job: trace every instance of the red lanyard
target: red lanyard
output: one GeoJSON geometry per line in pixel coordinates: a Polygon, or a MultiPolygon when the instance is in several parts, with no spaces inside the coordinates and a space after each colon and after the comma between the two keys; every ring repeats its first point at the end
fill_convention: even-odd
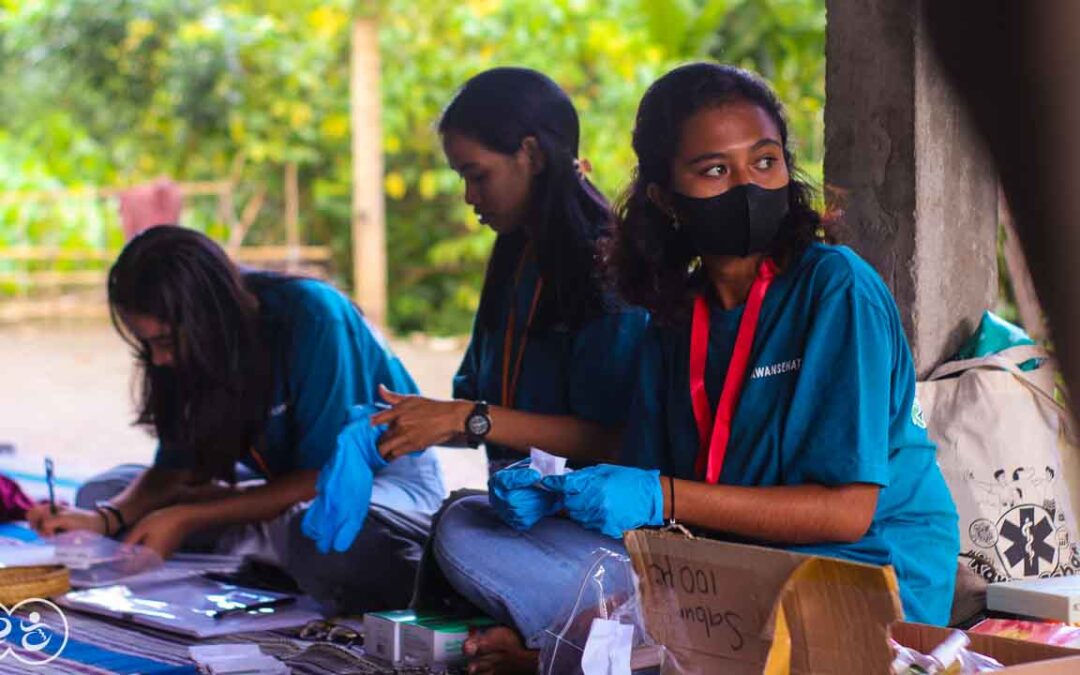
{"type": "Polygon", "coordinates": [[[516,355],[513,359],[513,367],[511,371],[511,363],[516,327],[517,289],[528,252],[527,249],[522,255],[514,279],[514,291],[512,295],[504,337],[503,352],[502,387],[501,406],[508,408],[513,408],[515,402],[517,388],[528,338],[528,333],[536,313],[543,285],[542,277],[537,279],[525,327],[520,339],[516,355]]]}
{"type": "Polygon", "coordinates": [[[703,475],[710,485],[718,482],[728,446],[733,418],[744,384],[761,308],[766,293],[778,271],[776,264],[766,257],[761,263],[751,288],[739,326],[735,344],[724,382],[714,421],[710,407],[705,382],[710,326],[709,306],[702,294],[695,299],[693,314],[690,350],[690,391],[693,411],[699,434],[699,451],[695,468],[698,477],[703,475]]]}

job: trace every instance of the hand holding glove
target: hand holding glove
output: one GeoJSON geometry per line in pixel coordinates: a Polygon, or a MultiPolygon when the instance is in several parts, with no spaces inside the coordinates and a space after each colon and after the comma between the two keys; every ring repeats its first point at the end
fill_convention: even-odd
{"type": "Polygon", "coordinates": [[[489,478],[489,503],[502,520],[518,531],[528,530],[544,517],[552,515],[559,511],[561,507],[560,494],[544,489],[541,485],[541,474],[530,466],[528,460],[513,465],[495,473],[489,478]]]}
{"type": "Polygon", "coordinates": [[[542,479],[541,484],[561,496],[562,505],[569,517],[590,529],[597,530],[610,537],[621,538],[625,531],[645,526],[658,526],[663,524],[663,495],[658,471],[606,464],[601,464],[559,476],[549,476],[542,479]]]}
{"type": "Polygon", "coordinates": [[[348,550],[363,526],[369,508],[375,474],[388,465],[378,451],[376,443],[387,427],[371,427],[370,417],[386,406],[360,405],[350,410],[348,422],[340,433],[331,460],[321,469],[316,486],[317,496],[309,506],[302,522],[302,532],[315,541],[319,552],[326,553],[332,549],[339,552],[348,550]]]}

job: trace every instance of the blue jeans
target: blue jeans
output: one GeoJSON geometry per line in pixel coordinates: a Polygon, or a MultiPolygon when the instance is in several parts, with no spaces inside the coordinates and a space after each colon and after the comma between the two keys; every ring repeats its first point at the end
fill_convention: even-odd
{"type": "Polygon", "coordinates": [[[623,542],[589,530],[569,520],[555,517],[544,518],[527,532],[519,532],[504,524],[490,507],[487,496],[472,496],[457,501],[447,506],[437,521],[433,542],[433,553],[442,573],[453,588],[478,608],[501,623],[517,628],[530,648],[539,648],[544,632],[568,612],[575,600],[592,553],[600,547],[625,556],[623,542]]]}

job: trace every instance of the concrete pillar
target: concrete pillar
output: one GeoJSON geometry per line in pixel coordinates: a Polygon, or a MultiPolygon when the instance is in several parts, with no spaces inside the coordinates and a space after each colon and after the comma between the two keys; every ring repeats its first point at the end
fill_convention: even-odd
{"type": "Polygon", "coordinates": [[[844,210],[837,234],[877,269],[895,295],[921,378],[954,352],[976,328],[982,312],[994,305],[997,293],[997,180],[991,164],[933,56],[925,34],[920,3],[909,0],[827,0],[825,172],[826,196],[844,210]]]}

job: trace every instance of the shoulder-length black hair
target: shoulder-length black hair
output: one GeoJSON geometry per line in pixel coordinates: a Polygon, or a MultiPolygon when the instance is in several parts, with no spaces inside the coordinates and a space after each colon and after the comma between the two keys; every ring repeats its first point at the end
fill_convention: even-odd
{"type": "Polygon", "coordinates": [[[129,242],[111,268],[108,277],[108,297],[113,324],[124,339],[134,348],[141,368],[140,404],[136,424],[152,427],[163,446],[192,458],[192,466],[207,477],[232,479],[234,466],[260,438],[268,405],[271,378],[269,358],[260,333],[258,300],[245,286],[243,276],[218,245],[201,233],[176,226],[157,226],[138,235],[129,242]],[[170,328],[174,347],[174,364],[167,367],[154,366],[148,346],[129,331],[123,320],[124,313],[153,317],[170,328]]]}
{"type": "Polygon", "coordinates": [[[813,189],[798,170],[790,147],[787,124],[782,105],[764,80],[744,69],[711,63],[693,63],[673,69],[649,87],[640,103],[633,133],[633,147],[638,160],[631,183],[619,201],[617,230],[610,254],[611,270],[615,286],[623,299],[648,309],[659,322],[669,324],[680,323],[688,318],[693,296],[705,285],[704,273],[689,271],[696,254],[685,237],[672,227],[672,219],[649,199],[646,192],[650,183],[669,190],[674,157],[679,146],[683,124],[701,109],[734,101],[750,102],[767,113],[780,132],[784,158],[790,174],[789,210],[770,255],[782,261],[791,261],[818,237],[822,219],[812,206],[813,189]]]}
{"type": "Polygon", "coordinates": [[[543,329],[558,324],[577,327],[603,310],[603,280],[600,272],[598,242],[610,234],[613,218],[608,201],[578,169],[579,118],[569,96],[547,76],[531,69],[504,67],[485,71],[467,81],[444,110],[438,125],[439,134],[459,133],[495,152],[511,155],[520,149],[525,138],[534,137],[546,160],[545,168],[534,180],[532,209],[535,217],[529,219],[522,230],[499,236],[488,264],[478,315],[479,325],[490,330],[497,330],[500,291],[508,284],[527,241],[531,244],[544,285],[533,329],[543,329]]]}

